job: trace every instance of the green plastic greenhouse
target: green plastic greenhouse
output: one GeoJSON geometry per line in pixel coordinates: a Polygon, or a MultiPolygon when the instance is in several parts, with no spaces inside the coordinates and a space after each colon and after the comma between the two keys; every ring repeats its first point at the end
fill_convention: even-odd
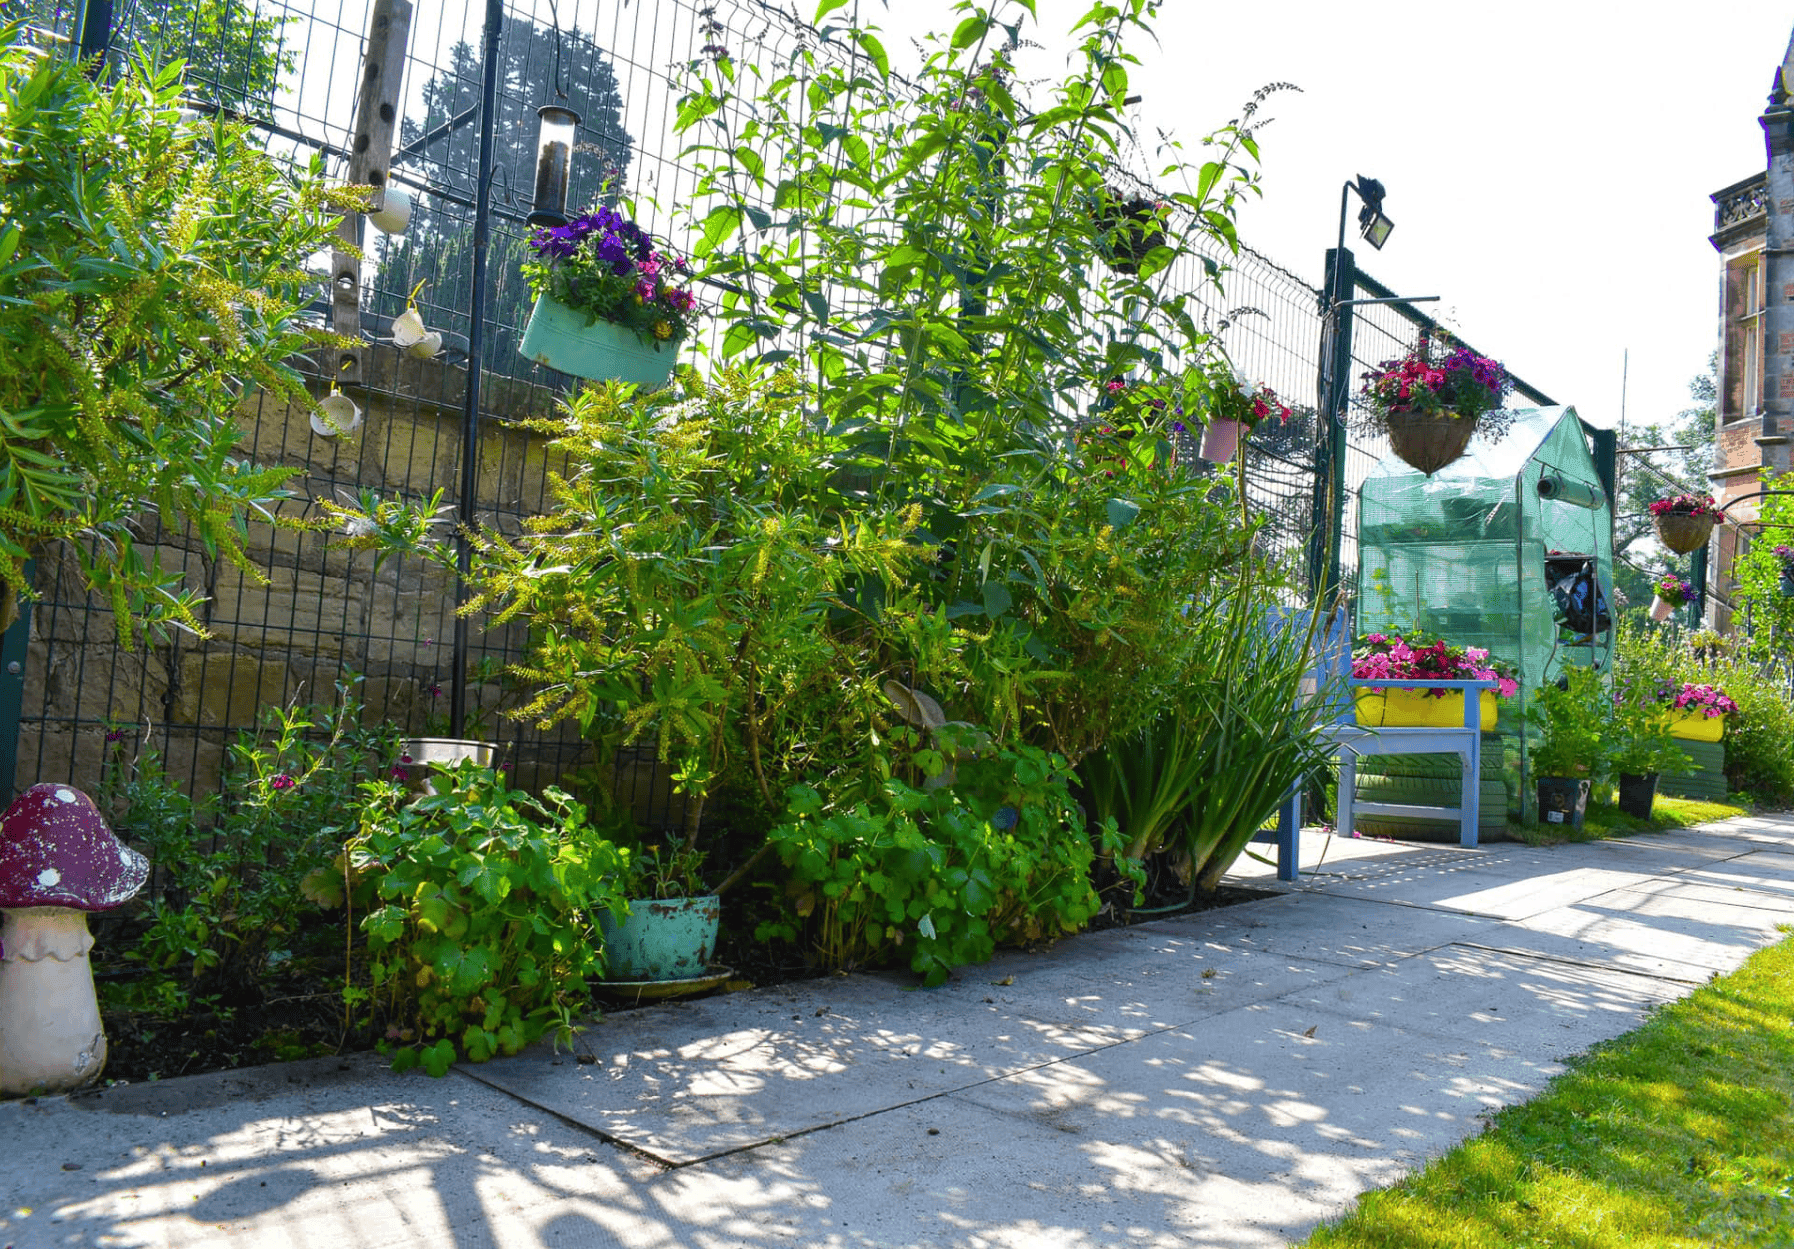
{"type": "Polygon", "coordinates": [[[1460,459],[1428,477],[1392,456],[1381,461],[1363,482],[1360,503],[1357,626],[1360,632],[1400,631],[1413,625],[1460,645],[1483,647],[1519,668],[1520,692],[1502,703],[1496,731],[1505,741],[1485,742],[1484,757],[1506,772],[1504,788],[1512,813],[1525,818],[1531,784],[1521,784],[1528,755],[1526,713],[1532,693],[1572,664],[1608,671],[1614,639],[1609,603],[1612,595],[1612,512],[1580,420],[1572,407],[1520,410],[1505,435],[1492,442],[1479,435],[1460,459]]]}

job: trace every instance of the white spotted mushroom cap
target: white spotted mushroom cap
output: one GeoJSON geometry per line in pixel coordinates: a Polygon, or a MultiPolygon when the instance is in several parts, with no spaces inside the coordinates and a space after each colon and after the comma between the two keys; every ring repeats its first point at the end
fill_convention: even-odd
{"type": "Polygon", "coordinates": [[[63,907],[91,912],[116,908],[131,898],[146,883],[149,860],[117,839],[89,796],[67,785],[42,783],[25,790],[0,817],[0,908],[63,907]]]}

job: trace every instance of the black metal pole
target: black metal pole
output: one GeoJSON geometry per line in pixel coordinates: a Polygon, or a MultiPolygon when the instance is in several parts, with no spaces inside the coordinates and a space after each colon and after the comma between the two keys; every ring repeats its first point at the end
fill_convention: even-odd
{"type": "Polygon", "coordinates": [[[113,22],[113,0],[87,0],[82,9],[77,37],[78,55],[81,62],[86,63],[89,59],[105,52],[110,42],[113,22]]]}
{"type": "MultiPolygon", "coordinates": [[[[1357,281],[1353,255],[1342,246],[1327,253],[1323,334],[1315,438],[1315,488],[1309,556],[1309,583],[1317,598],[1328,599],[1338,590],[1343,530],[1346,442],[1343,415],[1352,359],[1353,308],[1350,302],[1357,281]]],[[[1342,194],[1341,223],[1342,237],[1345,207],[1342,194]]]]}
{"type": "Polygon", "coordinates": [[[465,735],[469,626],[459,610],[467,600],[467,581],[471,566],[473,528],[478,475],[479,423],[490,216],[490,200],[499,70],[499,47],[503,21],[503,0],[487,0],[483,47],[483,74],[480,137],[473,232],[471,302],[468,339],[467,376],[462,424],[462,454],[460,492],[458,501],[456,609],[450,699],[450,733],[457,738],[465,735]]]}

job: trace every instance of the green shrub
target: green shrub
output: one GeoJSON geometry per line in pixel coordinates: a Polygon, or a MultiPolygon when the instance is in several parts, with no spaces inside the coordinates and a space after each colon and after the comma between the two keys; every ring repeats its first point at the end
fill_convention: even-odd
{"type": "MultiPolygon", "coordinates": [[[[830,969],[875,966],[903,958],[930,985],[942,983],[955,966],[986,961],[1000,944],[1033,940],[1078,930],[1099,907],[1088,873],[1094,852],[1081,811],[1070,796],[1071,773],[1062,758],[1025,746],[957,762],[953,784],[929,789],[888,777],[873,795],[848,804],[832,803],[813,785],[793,786],[785,820],[770,836],[790,874],[790,917],[761,925],[756,936],[792,940],[807,932],[820,965],[830,969]]],[[[1095,831],[1105,853],[1115,852],[1120,840],[1111,821],[1095,831]]]]}
{"type": "Polygon", "coordinates": [[[297,315],[317,294],[318,280],[300,267],[331,243],[337,212],[354,193],[327,191],[316,177],[304,182],[253,143],[247,129],[224,119],[184,120],[180,65],[157,69],[141,55],[118,77],[32,47],[13,25],[0,30],[0,180],[6,189],[0,220],[0,604],[0,628],[13,618],[15,595],[27,593],[24,562],[56,541],[66,542],[86,586],[112,609],[121,641],[176,625],[204,635],[195,609],[203,597],[136,539],[152,511],[171,529],[190,523],[208,553],[258,577],[246,546],[251,524],[268,521],[298,468],[253,466],[241,460],[235,408],[250,384],[299,403],[310,402],[291,360],[320,339],[297,315]]]}
{"type": "Polygon", "coordinates": [[[1618,642],[1620,663],[1633,665],[1639,672],[1655,674],[1677,687],[1686,682],[1719,686],[1740,707],[1739,714],[1727,718],[1724,739],[1727,787],[1755,805],[1784,808],[1794,803],[1794,690],[1790,686],[1791,673],[1785,658],[1775,654],[1751,654],[1705,645],[1697,656],[1680,630],[1661,628],[1622,629],[1618,642]]]}
{"type": "Polygon", "coordinates": [[[517,1052],[553,1027],[570,1036],[572,1012],[586,1001],[586,977],[603,969],[590,912],[604,907],[620,920],[627,910],[616,884],[628,868],[626,855],[588,826],[584,807],[551,786],[541,800],[507,787],[502,773],[467,763],[436,773],[437,794],[414,798],[394,781],[365,784],[359,830],[346,846],[350,901],[366,939],[366,977],[344,986],[346,1005],[366,1022],[387,1022],[389,1038],[400,1042],[395,1068],[422,1064],[435,1075],[444,1072],[458,1053],[475,1062],[517,1052]]]}
{"type": "Polygon", "coordinates": [[[1529,754],[1533,777],[1600,779],[1606,760],[1605,734],[1612,704],[1602,674],[1589,667],[1566,666],[1559,682],[1541,687],[1528,709],[1529,722],[1541,735],[1529,754]]]}
{"type": "Polygon", "coordinates": [[[1298,781],[1321,767],[1331,750],[1318,731],[1335,717],[1344,682],[1308,685],[1322,668],[1319,642],[1338,627],[1332,618],[1311,625],[1312,612],[1281,613],[1269,588],[1250,584],[1190,612],[1186,626],[1196,641],[1176,693],[1158,719],[1140,731],[1116,738],[1080,765],[1095,816],[1119,821],[1132,859],[1174,846],[1187,856],[1197,887],[1210,892],[1298,781]]]}
{"type": "Polygon", "coordinates": [[[108,990],[116,1006],[178,1016],[191,1008],[193,997],[255,996],[270,969],[294,956],[303,929],[320,915],[310,882],[336,858],[344,830],[354,825],[361,783],[385,774],[398,754],[398,732],[390,725],[362,727],[360,705],[341,687],[335,705],[266,709],[259,731],[239,733],[226,762],[219,793],[196,802],[168,779],[154,751],[126,760],[121,737],[98,797],[123,839],[148,856],[157,870],[157,893],[147,903],[148,926],[120,956],[150,973],[108,990]]]}

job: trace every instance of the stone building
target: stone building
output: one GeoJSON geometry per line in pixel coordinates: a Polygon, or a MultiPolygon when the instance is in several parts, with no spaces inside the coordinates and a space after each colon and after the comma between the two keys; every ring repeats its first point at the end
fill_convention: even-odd
{"type": "MultiPolygon", "coordinates": [[[[1713,193],[1716,229],[1709,239],[1721,258],[1718,389],[1716,399],[1717,441],[1713,478],[1715,495],[1733,519],[1747,524],[1758,514],[1754,494],[1762,488],[1764,471],[1788,472],[1790,468],[1790,434],[1794,432],[1794,96],[1794,43],[1794,37],[1775,72],[1766,110],[1759,119],[1766,140],[1766,169],[1713,193]]],[[[1738,554],[1739,530],[1729,525],[1716,530],[1709,623],[1724,631],[1730,624],[1729,597],[1732,564],[1738,554]]]]}

